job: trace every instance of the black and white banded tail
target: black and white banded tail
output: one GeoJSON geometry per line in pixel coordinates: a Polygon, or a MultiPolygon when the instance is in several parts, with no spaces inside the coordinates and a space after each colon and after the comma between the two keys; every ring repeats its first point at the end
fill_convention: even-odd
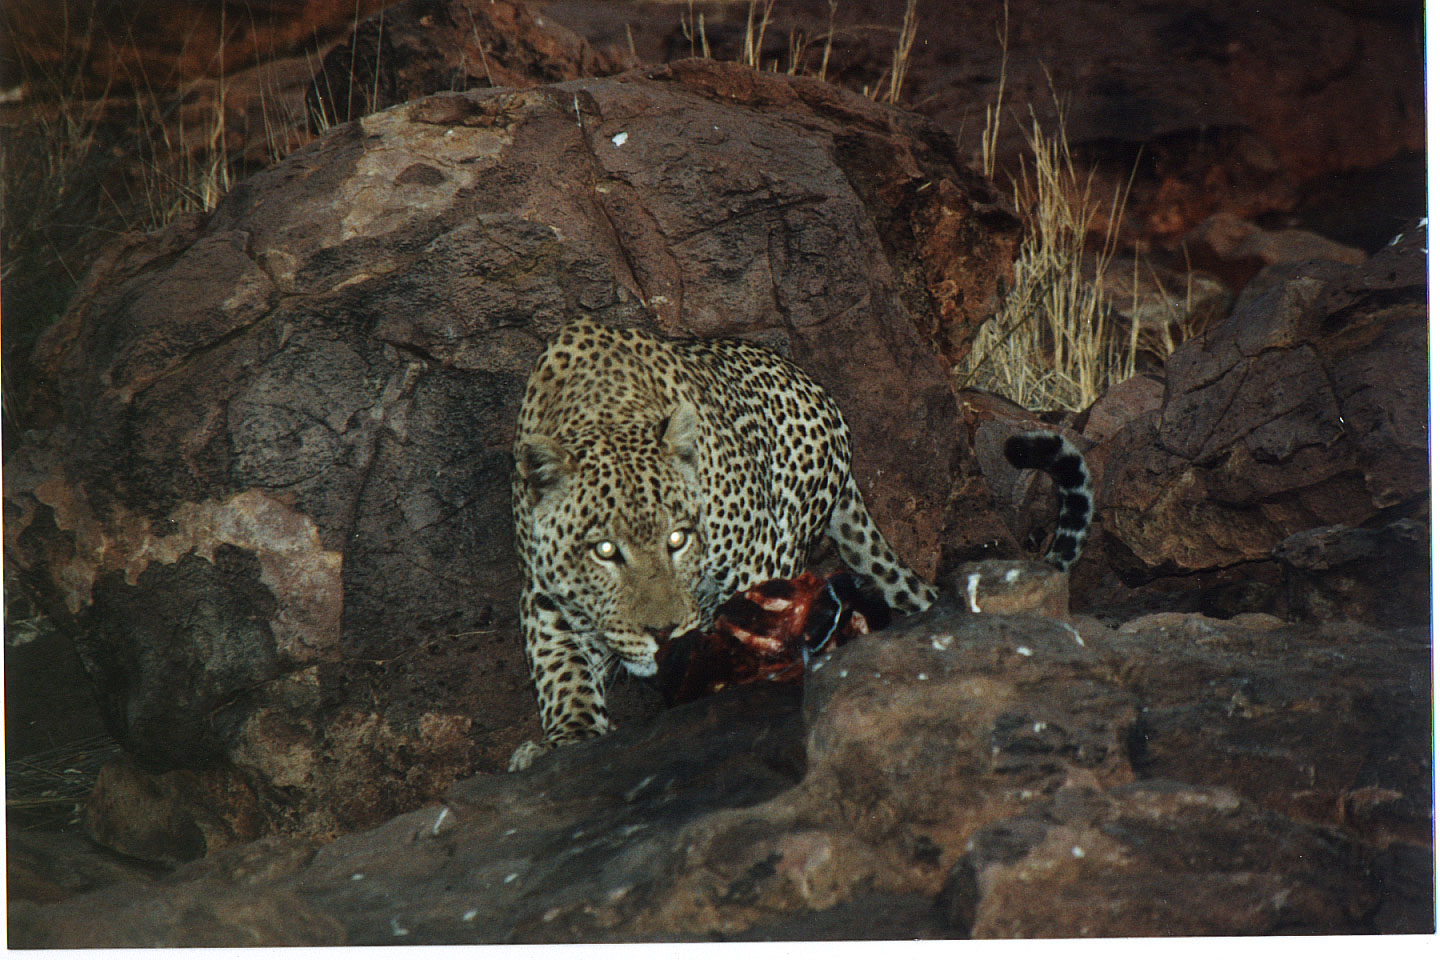
{"type": "Polygon", "coordinates": [[[1007,439],[1004,449],[1005,458],[1016,468],[1040,470],[1049,474],[1055,481],[1059,502],[1059,511],[1055,533],[1046,560],[1062,571],[1067,571],[1079,557],[1093,516],[1093,499],[1088,468],[1080,451],[1067,439],[1056,433],[1038,431],[1018,434],[1007,439]]]}

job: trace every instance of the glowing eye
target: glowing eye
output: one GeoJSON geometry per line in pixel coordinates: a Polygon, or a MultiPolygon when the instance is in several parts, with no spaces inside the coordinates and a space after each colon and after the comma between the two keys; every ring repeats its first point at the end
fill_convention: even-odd
{"type": "Polygon", "coordinates": [[[619,551],[613,541],[603,540],[594,544],[592,549],[596,557],[603,560],[613,560],[619,551]]]}
{"type": "Polygon", "coordinates": [[[667,539],[667,544],[672,551],[677,551],[684,547],[687,543],[690,535],[689,531],[682,529],[676,529],[670,533],[667,539]]]}

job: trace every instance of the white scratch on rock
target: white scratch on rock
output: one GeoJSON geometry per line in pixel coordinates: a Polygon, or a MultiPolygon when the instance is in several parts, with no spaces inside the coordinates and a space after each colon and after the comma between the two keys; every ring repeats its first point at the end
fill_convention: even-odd
{"type": "Polygon", "coordinates": [[[366,874],[359,872],[352,874],[350,879],[353,881],[360,881],[364,879],[365,875],[366,874]]]}
{"type": "Polygon", "coordinates": [[[1077,845],[1071,847],[1071,855],[1077,859],[1084,858],[1085,852],[1083,848],[1077,845]]]}
{"type": "Polygon", "coordinates": [[[614,146],[619,147],[625,144],[628,139],[628,132],[619,132],[611,139],[614,146]]]}
{"type": "Polygon", "coordinates": [[[1077,644],[1083,648],[1085,645],[1084,640],[1075,628],[1069,624],[1062,621],[1062,626],[1069,631],[1077,644]]]}
{"type": "Polygon", "coordinates": [[[1020,570],[1017,568],[1011,568],[1006,571],[1004,578],[1005,582],[1012,583],[1018,579],[1020,575],[1020,570]]]}
{"type": "Polygon", "coordinates": [[[971,573],[966,580],[966,596],[971,612],[976,613],[981,613],[977,598],[978,588],[981,577],[979,573],[971,573]]]}
{"type": "Polygon", "coordinates": [[[940,651],[947,650],[954,642],[954,636],[949,634],[940,634],[932,639],[931,644],[933,648],[940,651]]]}
{"type": "Polygon", "coordinates": [[[1016,648],[1016,653],[1025,657],[1029,657],[1033,655],[1033,651],[1029,648],[1025,646],[1020,646],[1016,648]]]}
{"type": "Polygon", "coordinates": [[[393,935],[399,937],[409,936],[410,931],[406,928],[401,926],[397,917],[390,918],[390,926],[393,935]]]}
{"type": "Polygon", "coordinates": [[[625,803],[633,802],[644,789],[656,778],[653,774],[646,777],[628,791],[624,796],[625,803]]]}
{"type": "Polygon", "coordinates": [[[432,826],[431,830],[432,836],[438,835],[441,825],[450,813],[448,807],[443,807],[432,826]]]}
{"type": "Polygon", "coordinates": [[[503,881],[505,884],[509,884],[515,881],[519,877],[519,873],[517,871],[516,873],[512,873],[506,876],[503,881]]]}
{"type": "Polygon", "coordinates": [[[478,914],[478,909],[471,909],[462,914],[461,918],[463,922],[469,923],[474,921],[478,914]]]}

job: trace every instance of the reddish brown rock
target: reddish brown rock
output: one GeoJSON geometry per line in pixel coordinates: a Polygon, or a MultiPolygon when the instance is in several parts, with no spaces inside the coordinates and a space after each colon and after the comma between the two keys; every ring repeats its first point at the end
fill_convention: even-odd
{"type": "Polygon", "coordinates": [[[114,761],[101,770],[84,811],[84,830],[88,838],[108,849],[138,861],[172,866],[239,843],[256,839],[269,827],[253,788],[234,772],[179,770],[154,776],[125,761],[114,761]]]}
{"type": "Polygon", "coordinates": [[[1070,617],[1068,577],[1046,562],[1032,559],[1023,561],[998,560],[964,563],[948,573],[942,581],[942,588],[950,595],[957,599],[962,610],[973,614],[1032,614],[1063,620],[1070,617]]]}
{"type": "Polygon", "coordinates": [[[1222,930],[1237,935],[1358,933],[1367,929],[1363,918],[1375,908],[1377,894],[1365,871],[1361,849],[1354,840],[1258,809],[1228,790],[1159,780],[1128,785],[1105,793],[1082,789],[1064,789],[1018,818],[1001,821],[976,833],[966,854],[953,870],[940,901],[952,925],[976,938],[1211,936],[1222,930]]]}
{"type": "MultiPolygon", "coordinates": [[[[321,100],[377,104],[444,89],[502,83],[517,86],[696,56],[704,45],[683,35],[680,21],[704,14],[713,57],[733,62],[744,47],[747,2],[675,3],[598,0],[519,3],[470,0],[382,6],[372,0],[270,0],[244,9],[164,0],[56,5],[25,0],[10,24],[23,74],[65,82],[76,73],[100,98],[77,109],[68,90],[57,105],[27,84],[21,101],[0,104],[21,176],[12,182],[17,228],[5,298],[6,368],[15,395],[29,394],[25,360],[36,329],[63,310],[76,280],[112,232],[160,222],[310,138],[308,83],[335,42],[349,35],[345,51],[333,54],[309,100],[324,125],[321,100]],[[32,197],[46,199],[56,145],[35,136],[56,109],[101,118],[90,149],[50,205],[27,212],[32,197]],[[135,115],[153,103],[157,117],[136,126],[135,115]],[[156,195],[156,183],[182,185],[177,194],[156,195]],[[109,95],[140,89],[139,104],[109,95]]],[[[1170,247],[1193,226],[1214,213],[1266,219],[1267,226],[1303,226],[1372,252],[1389,239],[1398,223],[1423,213],[1423,91],[1419,3],[1349,4],[1312,0],[1250,11],[1214,0],[1158,5],[1129,1],[1104,5],[1065,2],[1012,9],[1003,114],[1024,117],[1032,107],[1048,125],[1057,99],[1070,104],[1068,137],[1082,165],[1099,161],[1107,187],[1133,181],[1126,234],[1146,246],[1170,247]]],[[[900,100],[936,120],[977,156],[983,116],[1000,94],[999,0],[947,6],[948,23],[923,5],[900,100]]],[[[828,40],[827,78],[877,96],[890,68],[906,1],[787,0],[774,8],[759,57],[766,66],[815,76],[828,40]]],[[[988,299],[995,276],[988,258],[956,255],[948,240],[965,221],[926,225],[923,214],[912,221],[935,256],[909,265],[917,281],[936,290],[937,310],[921,319],[950,358],[962,355],[974,317],[967,307],[952,319],[950,301],[988,299]]],[[[1001,183],[1024,152],[1020,124],[1001,124],[1001,183]]]]}
{"type": "MultiPolygon", "coordinates": [[[[439,95],[355,121],[237,187],[214,213],[116,244],[96,265],[74,306],[45,336],[33,361],[46,380],[35,405],[53,413],[6,462],[6,558],[32,572],[58,623],[71,622],[112,731],[151,770],[230,766],[253,784],[269,818],[324,835],[415,807],[471,771],[495,768],[535,720],[518,639],[507,480],[518,392],[546,335],[577,313],[677,334],[752,336],[788,354],[831,389],[853,425],[858,480],[892,543],[921,571],[933,575],[943,539],[964,536],[944,523],[960,478],[973,475],[946,371],[902,305],[908,301],[979,318],[984,302],[954,299],[908,267],[925,262],[931,233],[985,240],[944,254],[999,266],[993,191],[958,166],[948,140],[920,119],[806,79],[761,75],[734,65],[696,62],[651,74],[536,88],[439,95]]],[[[633,689],[617,698],[643,714],[653,697],[633,689]]]]}
{"type": "Polygon", "coordinates": [[[1285,569],[1287,604],[1293,614],[1317,621],[1354,620],[1400,625],[1424,622],[1431,612],[1429,525],[1416,520],[1402,520],[1374,529],[1354,528],[1338,525],[1296,533],[1277,546],[1273,554],[1285,569]]]}
{"type": "Polygon", "coordinates": [[[1315,632],[1256,617],[1225,625],[1185,616],[1156,617],[1118,632],[1031,616],[979,616],[954,611],[948,598],[930,613],[856,640],[809,667],[804,694],[780,684],[750,684],[667,711],[656,721],[546,755],[524,774],[483,776],[458,784],[441,802],[320,847],[273,840],[232,848],[152,880],[126,879],[52,903],[11,903],[10,944],[23,947],[236,944],[397,944],[942,937],[1421,932],[1433,928],[1433,885],[1426,864],[1431,782],[1425,637],[1365,628],[1315,632]],[[1308,768],[1315,778],[1313,793],[1296,792],[1308,768]]]}
{"type": "Polygon", "coordinates": [[[1121,256],[1110,259],[1099,273],[1112,310],[1120,322],[1119,329],[1128,331],[1133,323],[1136,328],[1140,370],[1147,372],[1184,341],[1201,334],[1230,313],[1234,302],[1234,290],[1218,277],[1199,268],[1198,258],[1193,257],[1182,269],[1168,269],[1153,262],[1155,258],[1149,255],[1121,256]]]}
{"type": "MultiPolygon", "coordinates": [[[[1157,416],[1164,403],[1164,384],[1156,377],[1140,374],[1112,386],[1085,412],[1083,432],[1086,439],[1098,444],[1109,439],[1130,423],[1157,416]]],[[[1094,455],[1087,459],[1093,472],[1103,466],[1094,455]]]]}
{"type": "Polygon", "coordinates": [[[1047,793],[1073,778],[1110,785],[1130,780],[1125,741],[1136,709],[1130,694],[1102,680],[1103,650],[1060,621],[1035,616],[951,615],[943,609],[848,645],[827,662],[813,665],[806,692],[809,763],[806,788],[814,792],[816,807],[837,811],[861,835],[877,840],[920,829],[943,849],[953,849],[981,823],[1023,803],[1027,795],[1047,793]]]}
{"type": "Polygon", "coordinates": [[[17,828],[12,817],[8,825],[5,839],[7,903],[41,904],[61,901],[78,894],[125,881],[145,881],[154,878],[155,868],[101,853],[83,836],[76,832],[26,830],[17,828]]]}
{"type": "MultiPolygon", "coordinates": [[[[1269,584],[1270,600],[1229,609],[1283,609],[1282,572],[1271,553],[1292,534],[1326,525],[1369,526],[1407,517],[1423,521],[1428,499],[1426,329],[1423,233],[1413,231],[1357,268],[1317,260],[1243,298],[1231,318],[1175,353],[1165,366],[1165,402],[1157,417],[1136,419],[1101,446],[1100,457],[1106,464],[1099,495],[1104,550],[1090,552],[1133,585],[1174,577],[1192,577],[1191,592],[1251,564],[1247,579],[1269,584]]],[[[1093,579],[1096,596],[1111,588],[1093,579]]]]}
{"type": "Polygon", "coordinates": [[[1292,264],[1309,260],[1329,260],[1358,266],[1367,258],[1364,252],[1308,231],[1295,229],[1265,230],[1232,214],[1221,213],[1211,216],[1190,231],[1185,242],[1191,261],[1197,268],[1206,269],[1225,278],[1233,289],[1241,289],[1261,269],[1279,264],[1292,264]]]}
{"type": "Polygon", "coordinates": [[[1429,774],[1427,721],[1430,675],[1423,642],[1414,629],[1386,634],[1352,625],[1294,626],[1270,617],[1248,615],[1225,621],[1194,615],[1161,614],[1145,617],[1119,628],[1117,652],[1127,663],[1126,686],[1137,693],[1141,710],[1132,736],[1130,760],[1136,772],[1144,777],[1223,784],[1250,801],[1292,817],[1347,828],[1378,842],[1429,843],[1429,774]],[[1373,698],[1382,687],[1383,704],[1373,698]]]}

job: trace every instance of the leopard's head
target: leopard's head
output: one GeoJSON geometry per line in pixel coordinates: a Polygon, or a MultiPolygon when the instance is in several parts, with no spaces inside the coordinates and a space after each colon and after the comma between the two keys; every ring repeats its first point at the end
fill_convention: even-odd
{"type": "Polygon", "coordinates": [[[588,633],[609,647],[631,673],[643,676],[655,674],[658,644],[701,625],[704,545],[701,539],[701,493],[696,466],[700,421],[693,405],[682,404],[655,423],[622,426],[590,426],[559,436],[525,435],[516,444],[517,496],[527,498],[531,520],[529,560],[533,581],[554,603],[574,630],[588,633]]]}

